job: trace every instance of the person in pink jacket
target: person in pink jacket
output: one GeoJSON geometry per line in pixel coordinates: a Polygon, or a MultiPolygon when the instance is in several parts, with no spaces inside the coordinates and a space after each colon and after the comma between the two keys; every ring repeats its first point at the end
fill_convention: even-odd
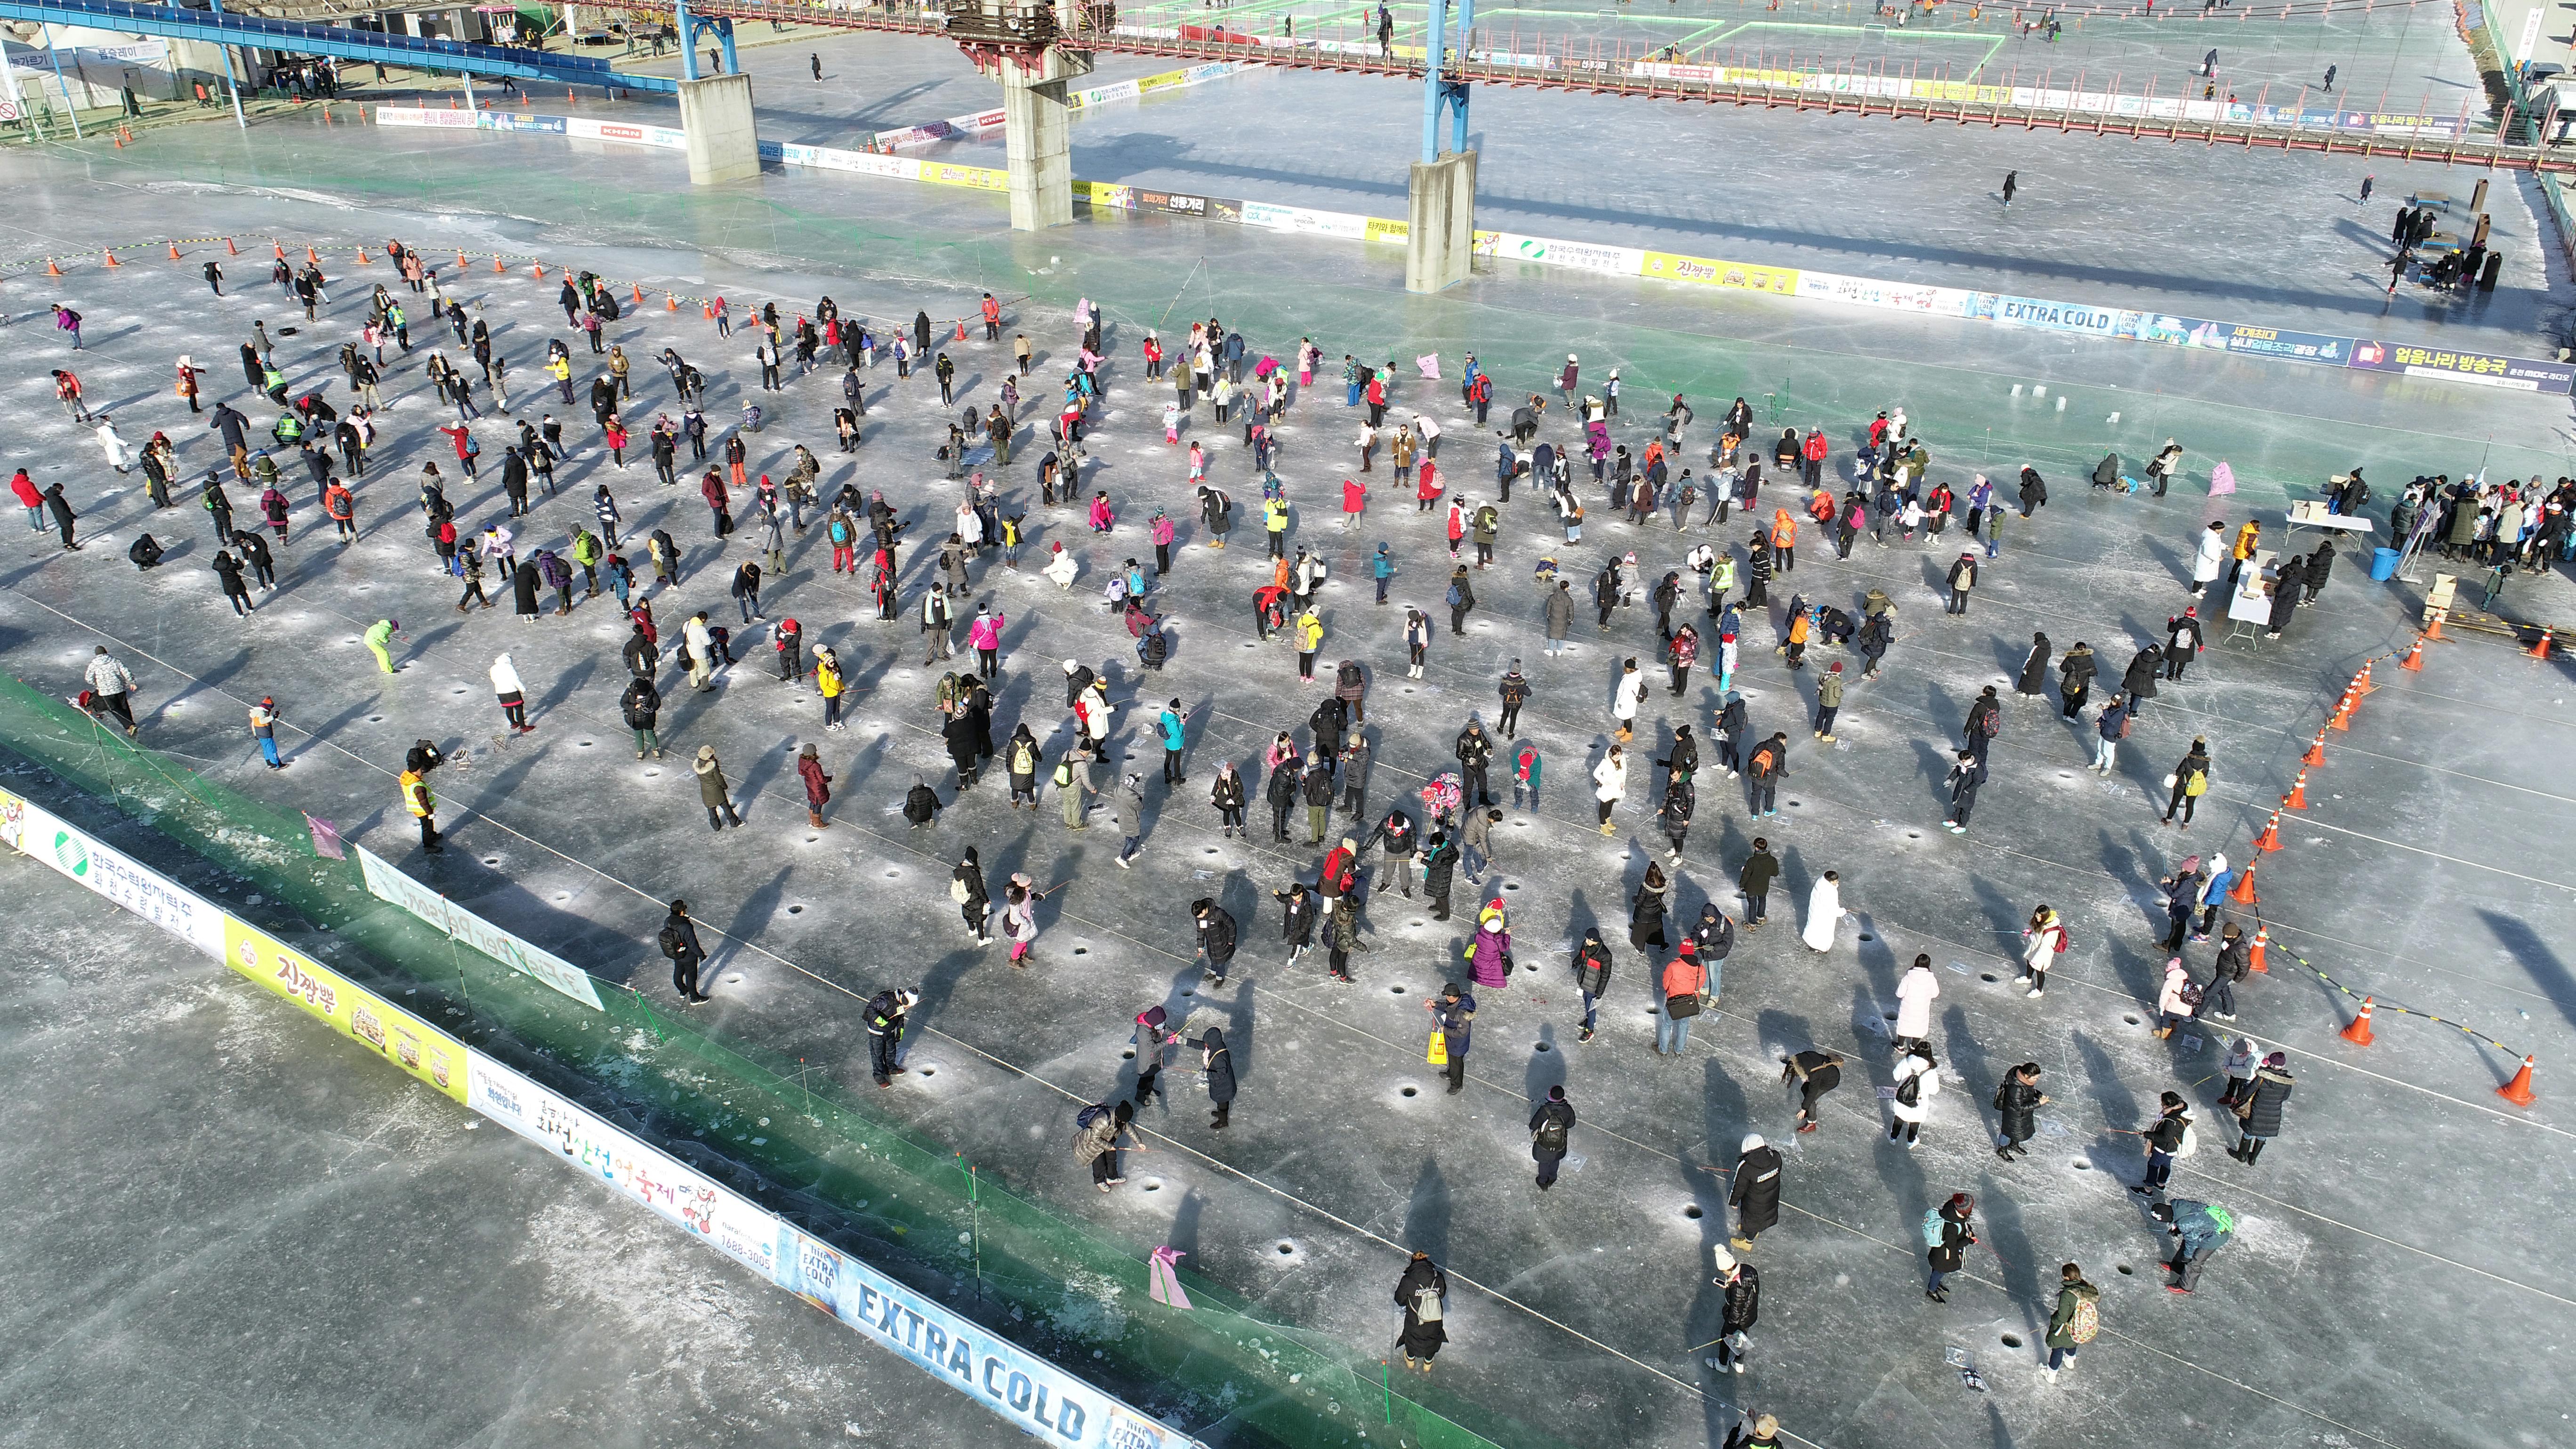
{"type": "Polygon", "coordinates": [[[969,627],[969,643],[978,655],[978,675],[988,680],[996,675],[1003,631],[1007,623],[1006,616],[993,612],[989,603],[980,607],[969,627]]]}
{"type": "Polygon", "coordinates": [[[1106,491],[1098,491],[1089,508],[1088,521],[1092,532],[1105,534],[1111,532],[1114,524],[1114,515],[1106,491]]]}
{"type": "Polygon", "coordinates": [[[1170,558],[1170,549],[1176,538],[1175,524],[1161,509],[1157,509],[1150,523],[1149,534],[1155,552],[1157,577],[1169,572],[1170,558]]]}

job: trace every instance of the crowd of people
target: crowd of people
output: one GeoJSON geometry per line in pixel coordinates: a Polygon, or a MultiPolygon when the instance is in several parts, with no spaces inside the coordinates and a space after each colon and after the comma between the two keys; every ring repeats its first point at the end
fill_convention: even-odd
{"type": "MultiPolygon", "coordinates": [[[[980,345],[1013,358],[985,402],[956,388],[969,321],[869,324],[821,296],[806,313],[711,306],[717,350],[755,333],[739,419],[709,419],[707,376],[670,345],[657,356],[671,393],[647,401],[622,344],[618,290],[585,271],[560,282],[564,327],[517,398],[496,332],[418,251],[387,243],[397,281],[371,288],[337,357],[347,401],[289,388],[264,323],[239,348],[246,392],[211,407],[225,460],[187,490],[167,433],[134,450],[59,368],[56,395],[119,469],[141,468],[155,509],[201,510],[218,546],[210,571],[239,616],[277,585],[276,558],[315,528],[297,523],[301,487],[340,546],[353,542],[396,406],[457,414],[404,505],[417,508],[422,563],[457,585],[459,614],[510,604],[524,627],[611,599],[623,616],[619,712],[640,758],[662,756],[667,690],[712,691],[719,670],[750,668],[815,687],[818,732],[838,732],[854,696],[870,692],[940,736],[953,773],[913,781],[901,813],[932,839],[999,758],[1011,810],[1054,807],[1068,833],[1108,825],[1125,870],[1204,788],[1208,828],[1252,841],[1251,810],[1268,806],[1268,845],[1321,854],[1264,888],[1280,909],[1279,966],[1352,983],[1388,891],[1446,922],[1465,883],[1457,977],[1425,999],[1431,1059],[1462,1093],[1478,1015],[1513,986],[1515,915],[1500,892],[1499,825],[1541,812],[1546,760],[1519,724],[1532,704],[1562,722],[1598,710],[1598,753],[1569,765],[1600,835],[1638,834],[1648,859],[1626,899],[1625,947],[1587,927],[1572,959],[1587,1045],[1615,988],[1653,1006],[1658,1055],[1687,1055],[1693,1020],[1729,1008],[1723,973],[1741,938],[1764,930],[1784,872],[1765,835],[1737,854],[1690,843],[1703,804],[1780,831],[1779,790],[1800,750],[1844,748],[1837,723],[1914,630],[1963,632],[2015,532],[2051,501],[2036,465],[1999,479],[1936,464],[1902,407],[1769,433],[1739,396],[1704,423],[1681,394],[1623,414],[1618,368],[1591,387],[1576,354],[1515,403],[1471,354],[1454,407],[1493,439],[1491,472],[1442,452],[1441,406],[1383,368],[1300,337],[1282,362],[1215,317],[1112,347],[1099,309],[1078,306],[1060,378],[1039,382],[1036,348],[983,296],[980,345]],[[1388,667],[1359,625],[1323,623],[1338,550],[1317,511],[1354,533],[1390,512],[1433,533],[1375,545],[1348,595],[1400,614],[1408,679],[1444,650],[1437,612],[1392,592],[1421,573],[1455,639],[1506,584],[1479,586],[1506,546],[1538,539],[1531,594],[1551,661],[1587,628],[1612,661],[1607,689],[1532,679],[1517,658],[1480,684],[1442,759],[1393,761],[1429,783],[1374,792],[1373,689],[1388,667]],[[1267,554],[1248,601],[1255,641],[1284,636],[1312,710],[1192,784],[1206,724],[1157,678],[1187,652],[1162,600],[1192,541],[1222,559],[1239,507],[1217,470],[1229,452],[1267,554]],[[826,496],[821,457],[770,438],[756,397],[829,378],[838,451],[861,454],[887,388],[952,409],[928,503],[851,480],[826,496]],[[1002,704],[1011,621],[988,590],[1043,539],[1042,575],[1066,594],[1094,567],[1101,605],[1132,641],[1135,667],[1062,660],[1063,695],[1002,704]],[[813,526],[873,621],[918,627],[931,679],[915,698],[851,671],[782,607],[789,549],[813,526]],[[1154,401],[1174,482],[1143,497],[1113,497],[1091,453],[1111,386],[1154,401]],[[1942,622],[1880,586],[1854,590],[1824,564],[1866,550],[1917,549],[1937,563],[1942,622]],[[617,490],[648,462],[657,488],[690,485],[707,510],[704,536],[671,517],[636,538],[617,490]],[[718,568],[739,619],[656,616],[655,601],[704,568],[718,568]],[[1309,503],[1279,473],[1342,473],[1321,417],[1337,405],[1358,419],[1348,476],[1309,503]],[[499,433],[503,513],[469,522],[486,437],[499,433]],[[1159,779],[1117,766],[1128,739],[1160,747],[1159,779]],[[1594,516],[1625,521],[1618,543],[1577,559],[1594,516]],[[1686,907],[1686,869],[1733,883],[1686,907]],[[580,460],[557,524],[536,521],[580,460]],[[1765,671],[1761,720],[1739,681],[1765,671]],[[264,438],[236,403],[274,407],[264,438]],[[1396,499],[1374,494],[1382,450],[1396,499]]],[[[2256,522],[2208,521],[2159,635],[2031,642],[2017,673],[1958,706],[1944,780],[1921,807],[1964,836],[1992,772],[2077,757],[2108,778],[2136,721],[2184,688],[2208,644],[2199,604],[2256,556],[2256,522]],[[1991,748],[2016,713],[2057,723],[2065,738],[1998,761],[1991,748]]],[[[2252,944],[2230,919],[2205,963],[2186,959],[2226,916],[2232,872],[2218,853],[2182,855],[2160,883],[2170,919],[2155,1030],[2226,1038],[2230,1155],[2250,1169],[2282,1126],[2289,1062],[2230,1029],[2252,944]]],[[[2510,568],[2563,559],[2575,486],[2425,479],[2395,500],[2394,531],[2510,568]]],[[[1136,1012],[1134,1084],[1078,1121],[1074,1152],[1103,1193],[1121,1185],[1120,1152],[1175,1051],[1205,1084],[1212,1133],[1227,1130],[1240,1087],[1221,1028],[1170,1023],[1159,1001],[1136,1012]]],[[[1781,1154],[1749,1133],[1730,1172],[1737,1227],[1713,1258],[1727,1323],[1712,1369],[1744,1374],[1759,1308],[1756,1239],[1779,1225],[1781,1154]]],[[[2177,1243],[2172,1289],[2189,1293],[2231,1229],[2228,1209],[2167,1194],[2171,1166],[2197,1151],[2200,1109],[2172,1090],[2140,1133],[2139,1196],[2177,1243]]],[[[1944,1076],[1930,1026],[1940,981],[1923,955],[1903,975],[1885,1063],[1888,1140],[1912,1151],[1934,1127],[1944,1076]]],[[[996,884],[961,840],[948,885],[968,938],[1035,969],[1054,888],[1021,871],[996,884]]],[[[1817,871],[1791,929],[1810,953],[1836,952],[1871,862],[1817,871]]],[[[1418,1253],[1397,1288],[1406,1363],[1427,1372],[1444,1339],[1445,1275],[1418,1253]]],[[[1798,1135],[1819,1132],[1851,1056],[1802,1044],[1780,1060],[1798,1135]]],[[[2032,1062],[1992,1083],[1994,1157],[2015,1162],[2051,1101],[2032,1062]]],[[[1976,1202],[1963,1191],[1925,1214],[1926,1296],[1939,1302],[1976,1236],[1976,1202]]],[[[2119,931],[2035,901],[2020,944],[2023,992],[2037,1001],[2076,931],[2119,931]]],[[[1206,987],[1224,987],[1253,929],[1210,894],[1186,908],[1206,987]]],[[[2187,832],[2221,766],[2204,736],[2164,773],[2160,823],[2187,832]]],[[[2052,1377],[2092,1335],[2100,1294],[2068,1263],[2046,1344],[2052,1377]]],[[[1564,1087],[1532,1105],[1535,1184],[1549,1190],[1581,1127],[1564,1087]]],[[[705,949],[679,900],[658,938],[683,1001],[706,1001],[705,949]]],[[[915,991],[891,986],[870,1004],[873,1077],[893,1082],[915,991]]],[[[715,834],[745,822],[717,748],[699,745],[687,776],[715,834]]],[[[83,702],[133,735],[133,675],[103,647],[87,669],[83,702]]],[[[399,777],[425,852],[443,849],[431,779],[445,757],[423,740],[399,777]]],[[[78,548],[68,501],[20,469],[12,483],[34,526],[78,548]]],[[[488,673],[509,730],[538,730],[517,664],[498,648],[488,673]]],[[[809,742],[795,764],[810,827],[829,828],[835,778],[809,742]]],[[[271,282],[310,317],[332,305],[318,260],[300,269],[280,254],[271,282]]],[[[2315,600],[2332,546],[2271,570],[2290,606],[2315,600]]],[[[382,672],[400,670],[401,623],[387,615],[365,637],[382,672]]],[[[267,763],[279,768],[273,699],[249,723],[267,763]]],[[[202,371],[181,356],[177,393],[196,414],[202,371]]],[[[2178,471],[2178,445],[2149,464],[2159,493],[2178,471]]],[[[143,531],[128,557],[155,568],[164,547],[143,531]]],[[[2366,505],[2357,477],[2336,481],[2337,507],[2366,505]]]]}

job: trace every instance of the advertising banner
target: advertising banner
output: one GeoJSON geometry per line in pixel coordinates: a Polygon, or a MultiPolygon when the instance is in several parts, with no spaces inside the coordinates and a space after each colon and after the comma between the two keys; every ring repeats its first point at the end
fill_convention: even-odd
{"type": "Polygon", "coordinates": [[[949,1311],[944,1306],[791,1226],[786,1232],[790,1250],[781,1258],[780,1285],[979,1402],[1021,1430],[1048,1443],[1091,1449],[1183,1449],[1194,1441],[949,1311]]]}
{"type": "Polygon", "coordinates": [[[1565,267],[1584,271],[1632,277],[1641,273],[1646,253],[1640,249],[1535,237],[1509,233],[1479,233],[1478,252],[1496,258],[1565,267]],[[1493,236],[1493,246],[1489,252],[1481,242],[1485,235],[1493,236]]]}
{"type": "Polygon", "coordinates": [[[1794,296],[1798,291],[1800,274],[1797,269],[1768,267],[1651,251],[1643,252],[1640,274],[1651,279],[1684,282],[1727,289],[1764,292],[1782,296],[1794,296]]]}
{"type": "Polygon", "coordinates": [[[780,1245],[782,1225],[764,1210],[658,1150],[641,1143],[519,1073],[478,1052],[469,1052],[467,1105],[756,1272],[770,1282],[782,1284],[780,1245]]]}
{"type": "Polygon", "coordinates": [[[2370,340],[2356,340],[2349,365],[2357,368],[2439,378],[2515,390],[2567,394],[2576,383],[2576,365],[2370,340]]]}
{"type": "Polygon", "coordinates": [[[378,106],[372,113],[378,125],[395,126],[473,129],[477,127],[477,113],[460,110],[438,110],[423,108],[405,108],[378,106]]]}
{"type": "Polygon", "coordinates": [[[603,1009],[594,978],[562,958],[488,922],[409,877],[362,846],[358,851],[364,882],[372,895],[412,914],[433,928],[595,1010],[603,1009]]]}
{"type": "Polygon", "coordinates": [[[506,132],[528,132],[558,134],[567,134],[567,119],[561,116],[493,111],[479,112],[477,122],[480,128],[506,132]]]}
{"type": "Polygon", "coordinates": [[[1885,281],[1806,270],[1797,274],[1796,295],[1802,299],[1923,315],[1962,318],[1969,314],[1970,293],[1960,289],[1885,281]]]}
{"type": "Polygon", "coordinates": [[[1371,217],[1365,219],[1363,241],[1396,244],[1406,244],[1409,239],[1409,221],[1403,220],[1371,217]]]}
{"type": "Polygon", "coordinates": [[[1245,200],[1242,204],[1241,223],[1248,226],[1351,240],[1366,240],[1369,218],[1358,214],[1331,212],[1245,200]]]}
{"type": "Polygon", "coordinates": [[[679,129],[599,120],[587,117],[566,117],[565,133],[570,137],[642,145],[665,149],[685,149],[686,141],[685,133],[679,129]]]}
{"type": "Polygon", "coordinates": [[[2008,325],[2109,337],[2115,333],[2119,318],[2118,309],[2102,308],[2001,294],[1978,294],[1992,297],[1992,320],[2008,325]]]}
{"type": "Polygon", "coordinates": [[[921,162],[917,179],[934,184],[959,186],[996,191],[1006,191],[1008,187],[1007,171],[996,169],[954,165],[943,163],[921,162]]]}
{"type": "Polygon", "coordinates": [[[465,1047],[447,1035],[252,926],[228,915],[221,917],[226,947],[224,958],[240,974],[301,1006],[305,1011],[460,1104],[466,1102],[468,1075],[465,1047]]]}
{"type": "Polygon", "coordinates": [[[226,941],[221,914],[192,892],[71,825],[39,806],[0,790],[0,843],[18,850],[217,959],[226,959],[226,941]]]}

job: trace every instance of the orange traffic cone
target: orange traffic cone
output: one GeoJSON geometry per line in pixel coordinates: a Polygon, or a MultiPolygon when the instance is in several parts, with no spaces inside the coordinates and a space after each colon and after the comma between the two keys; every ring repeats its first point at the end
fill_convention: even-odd
{"type": "Polygon", "coordinates": [[[954,340],[961,343],[968,340],[968,336],[962,317],[955,324],[954,340]]]}
{"type": "Polygon", "coordinates": [[[239,256],[239,249],[232,238],[226,236],[225,241],[228,255],[239,256]]]}
{"type": "Polygon", "coordinates": [[[123,265],[114,255],[113,249],[105,249],[104,254],[104,265],[111,268],[123,265]]]}
{"type": "Polygon", "coordinates": [[[2372,662],[2366,661],[2355,677],[2352,688],[2357,698],[2365,696],[2376,688],[2370,678],[2373,666],[2372,662]]]}
{"type": "Polygon", "coordinates": [[[2301,758],[2300,763],[2304,766],[2318,766],[2326,763],[2323,748],[2325,732],[2321,729],[2308,751],[2301,758]]]}
{"type": "Polygon", "coordinates": [[[541,262],[532,264],[532,275],[535,280],[542,281],[545,276],[545,270],[541,262]]]}
{"type": "Polygon", "coordinates": [[[308,245],[308,266],[319,267],[318,251],[308,245]]]}
{"type": "Polygon", "coordinates": [[[113,137],[113,144],[116,149],[123,149],[126,143],[124,136],[121,133],[113,137]]]}
{"type": "Polygon", "coordinates": [[[2553,638],[2553,630],[2545,625],[2538,640],[2528,652],[2529,656],[2536,659],[2548,659],[2553,638]]]}
{"type": "Polygon", "coordinates": [[[2422,655],[2424,636],[2420,634],[2401,663],[2401,668],[2409,671],[2420,672],[2422,668],[2422,655]]]}
{"type": "Polygon", "coordinates": [[[2517,1106],[2530,1106],[2534,1100],[2531,1084],[2534,1057],[2526,1055],[2515,1077],[2496,1093],[2517,1106]]]}
{"type": "Polygon", "coordinates": [[[2431,614],[2422,636],[2424,639],[2439,641],[2445,637],[2442,631],[2443,614],[2437,611],[2431,614]]]}
{"type": "Polygon", "coordinates": [[[2254,879],[2259,861],[2249,860],[2229,893],[2229,899],[2241,904],[2251,905],[2258,901],[2254,888],[2254,879]]]}
{"type": "Polygon", "coordinates": [[[641,310],[644,304],[639,284],[631,284],[632,303],[637,310],[641,310]]]}
{"type": "Polygon", "coordinates": [[[2374,1006],[2375,998],[2366,996],[2357,1017],[2339,1035],[2345,1040],[2359,1046],[2371,1046],[2375,1039],[2370,1025],[2374,1006]]]}
{"type": "Polygon", "coordinates": [[[360,266],[373,264],[364,246],[360,246],[357,250],[357,262],[360,266]]]}
{"type": "Polygon", "coordinates": [[[55,259],[50,257],[47,261],[47,277],[52,278],[59,278],[64,275],[55,259]]]}
{"type": "Polygon", "coordinates": [[[272,243],[275,253],[275,259],[281,261],[286,259],[286,254],[283,249],[282,244],[274,241],[272,243]]]}
{"type": "Polygon", "coordinates": [[[711,321],[714,317],[714,309],[712,303],[702,303],[702,318],[711,321]]]}
{"type": "Polygon", "coordinates": [[[2256,850],[2264,852],[2276,852],[2283,848],[2277,830],[2279,815],[2277,809],[2269,818],[2264,828],[2253,841],[2253,845],[2256,850]]]}
{"type": "Polygon", "coordinates": [[[501,260],[496,253],[492,260],[492,269],[495,274],[503,273],[505,269],[501,260]]]}
{"type": "Polygon", "coordinates": [[[169,256],[170,260],[181,260],[181,254],[176,241],[171,241],[168,245],[169,256]]]}
{"type": "Polygon", "coordinates": [[[2293,790],[2284,799],[2283,808],[2293,810],[2304,810],[2309,807],[2304,795],[2304,786],[2308,771],[2303,767],[2294,781],[2293,790]]]}
{"type": "Polygon", "coordinates": [[[456,253],[456,264],[460,271],[467,265],[467,260],[465,255],[461,250],[456,253]]]}
{"type": "Polygon", "coordinates": [[[677,312],[678,308],[678,302],[675,294],[666,294],[667,311],[677,312]]]}
{"type": "Polygon", "coordinates": [[[2349,687],[2339,702],[2334,714],[2327,723],[2327,728],[2340,731],[2349,731],[2350,727],[2349,721],[2355,701],[2354,696],[2349,687]]]}
{"type": "Polygon", "coordinates": [[[2267,956],[2268,950],[2268,927],[2258,925],[2258,931],[2250,950],[2249,971],[2258,974],[2268,974],[2267,956]]]}

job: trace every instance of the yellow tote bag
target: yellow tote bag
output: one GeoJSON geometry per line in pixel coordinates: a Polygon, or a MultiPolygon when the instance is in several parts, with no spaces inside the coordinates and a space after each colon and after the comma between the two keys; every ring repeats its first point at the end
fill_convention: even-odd
{"type": "Polygon", "coordinates": [[[1448,1064],[1449,1058],[1444,1031],[1436,1030],[1430,1034],[1427,1056],[1428,1065],[1443,1066],[1448,1064]]]}

